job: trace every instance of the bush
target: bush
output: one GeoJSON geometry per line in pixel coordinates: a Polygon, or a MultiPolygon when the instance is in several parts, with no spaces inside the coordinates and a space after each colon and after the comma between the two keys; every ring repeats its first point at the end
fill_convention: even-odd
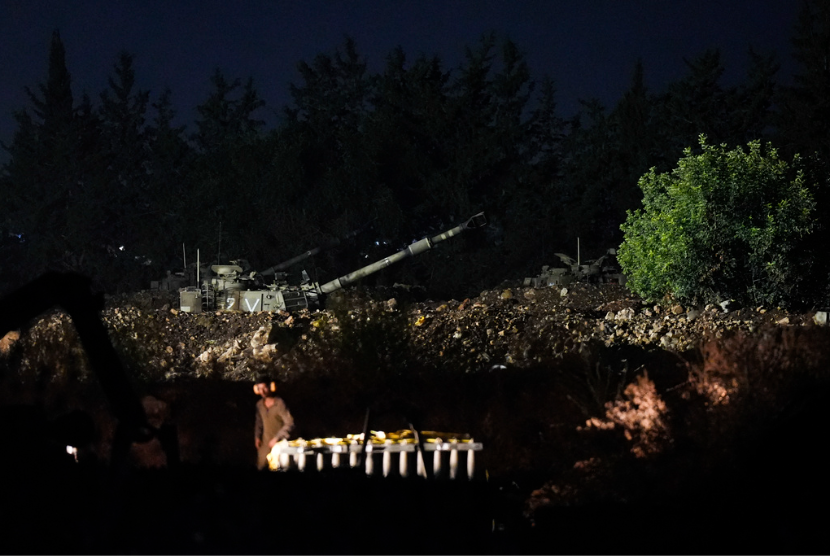
{"type": "Polygon", "coordinates": [[[705,136],[700,136],[701,154],[695,155],[687,148],[676,169],[669,173],[657,173],[653,168],[638,181],[644,195],[643,208],[630,213],[621,227],[625,235],[618,258],[631,290],[647,299],[658,299],[667,295],[696,302],[732,299],[755,304],[784,305],[792,302],[797,287],[803,276],[797,256],[797,246],[814,227],[814,201],[802,174],[786,162],[779,159],[776,150],[757,141],[749,142],[748,149],[706,145],[705,136]]]}

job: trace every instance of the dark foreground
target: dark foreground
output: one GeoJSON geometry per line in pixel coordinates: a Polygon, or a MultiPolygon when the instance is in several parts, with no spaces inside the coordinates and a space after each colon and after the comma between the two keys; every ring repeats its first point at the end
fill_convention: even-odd
{"type": "Polygon", "coordinates": [[[43,553],[219,553],[223,554],[244,553],[461,553],[486,551],[489,530],[487,492],[483,484],[429,484],[423,481],[371,480],[348,473],[337,476],[330,473],[311,476],[294,473],[260,473],[233,469],[184,467],[177,470],[139,471],[120,477],[107,473],[67,470],[38,477],[3,500],[4,539],[1,545],[4,552],[43,553]]]}
{"type": "MultiPolygon", "coordinates": [[[[509,497],[509,489],[493,482],[371,478],[349,471],[269,473],[243,469],[186,465],[162,470],[113,469],[81,464],[53,453],[37,460],[5,458],[0,516],[3,527],[0,549],[5,553],[77,553],[322,554],[593,553],[827,553],[826,529],[828,482],[824,477],[822,459],[791,461],[778,457],[715,478],[696,493],[655,505],[618,504],[587,508],[556,508],[537,512],[533,523],[520,517],[520,505],[509,497]]],[[[802,459],[804,451],[792,455],[802,459]]]]}

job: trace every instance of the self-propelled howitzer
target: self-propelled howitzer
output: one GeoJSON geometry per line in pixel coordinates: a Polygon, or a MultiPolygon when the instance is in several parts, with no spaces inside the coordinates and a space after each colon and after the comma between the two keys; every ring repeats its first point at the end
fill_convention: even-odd
{"type": "Polygon", "coordinates": [[[542,272],[539,276],[525,278],[523,285],[536,288],[554,286],[566,286],[577,281],[593,283],[614,283],[625,286],[626,278],[616,262],[616,249],[612,248],[607,250],[606,254],[595,260],[588,260],[584,264],[563,253],[554,253],[568,268],[554,268],[547,265],[542,267],[542,272]]]}
{"type": "MultiPolygon", "coordinates": [[[[357,270],[325,283],[310,282],[305,271],[300,285],[289,285],[284,279],[284,273],[274,273],[275,279],[273,283],[255,287],[251,275],[242,275],[242,268],[236,265],[215,265],[210,268],[215,275],[202,281],[201,286],[180,289],[180,311],[196,313],[209,310],[220,310],[252,312],[286,310],[290,311],[318,307],[324,295],[345,287],[365,277],[400,261],[431,249],[437,244],[470,229],[480,228],[488,224],[483,213],[478,213],[463,223],[449,230],[431,237],[426,237],[389,256],[357,270]]],[[[275,272],[273,266],[268,273],[275,272]]]]}

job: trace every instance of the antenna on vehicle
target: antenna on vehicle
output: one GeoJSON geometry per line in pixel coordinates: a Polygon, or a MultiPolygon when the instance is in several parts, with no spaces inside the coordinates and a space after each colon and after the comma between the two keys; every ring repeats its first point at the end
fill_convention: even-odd
{"type": "Polygon", "coordinates": [[[218,245],[217,260],[217,264],[221,264],[221,249],[222,227],[222,222],[220,219],[219,226],[219,234],[218,245]]]}
{"type": "Polygon", "coordinates": [[[183,268],[185,275],[187,275],[187,271],[186,254],[185,244],[184,242],[182,246],[183,248],[183,261],[184,265],[183,268]]]}
{"type": "Polygon", "coordinates": [[[577,266],[579,267],[581,263],[580,256],[580,239],[578,236],[577,241],[577,266]]]}

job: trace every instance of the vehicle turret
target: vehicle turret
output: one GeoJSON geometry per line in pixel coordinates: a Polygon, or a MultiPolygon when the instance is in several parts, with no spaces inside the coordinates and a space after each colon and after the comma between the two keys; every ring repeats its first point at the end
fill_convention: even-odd
{"type": "Polygon", "coordinates": [[[616,249],[610,247],[604,255],[595,260],[590,260],[582,262],[562,253],[554,253],[566,267],[553,268],[547,265],[542,267],[542,271],[538,276],[525,278],[522,285],[534,287],[564,286],[577,281],[600,283],[617,283],[624,286],[626,277],[616,264],[616,249]]]}

